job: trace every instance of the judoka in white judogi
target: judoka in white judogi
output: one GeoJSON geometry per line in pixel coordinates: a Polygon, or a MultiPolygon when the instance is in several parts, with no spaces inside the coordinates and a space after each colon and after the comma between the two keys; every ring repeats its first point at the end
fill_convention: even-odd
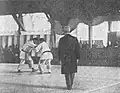
{"type": "Polygon", "coordinates": [[[25,65],[26,60],[29,66],[30,69],[31,67],[32,71],[36,71],[35,70],[33,66],[33,64],[34,64],[30,54],[33,48],[36,47],[37,38],[33,38],[33,39],[26,42],[23,46],[20,53],[20,65],[19,63],[17,70],[18,68],[18,72],[20,72],[22,68],[21,67],[24,63],[25,65]]]}
{"type": "Polygon", "coordinates": [[[38,55],[40,58],[38,65],[38,67],[40,71],[40,73],[42,73],[46,72],[51,73],[51,62],[53,58],[53,56],[50,49],[48,45],[43,38],[40,38],[40,44],[35,48],[36,50],[37,53],[38,51],[38,55]]]}

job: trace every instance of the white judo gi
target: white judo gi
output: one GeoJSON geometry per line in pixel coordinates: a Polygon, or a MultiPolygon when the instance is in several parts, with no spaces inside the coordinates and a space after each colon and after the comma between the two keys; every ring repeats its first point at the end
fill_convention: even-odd
{"type": "Polygon", "coordinates": [[[30,68],[34,69],[33,64],[34,64],[30,54],[31,50],[37,45],[33,43],[33,40],[30,41],[26,42],[23,46],[20,52],[20,61],[21,59],[20,63],[21,64],[19,64],[17,69],[20,70],[21,70],[21,65],[25,64],[26,60],[29,66],[29,68],[30,68]]]}
{"type": "Polygon", "coordinates": [[[44,40],[43,42],[38,45],[35,49],[36,49],[36,52],[38,52],[38,55],[40,58],[38,65],[40,72],[42,73],[46,72],[51,73],[51,62],[53,58],[53,56],[50,49],[48,45],[44,40]]]}

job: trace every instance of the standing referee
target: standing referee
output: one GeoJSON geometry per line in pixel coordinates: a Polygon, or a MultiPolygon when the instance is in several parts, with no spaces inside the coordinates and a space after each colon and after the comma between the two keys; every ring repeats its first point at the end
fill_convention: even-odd
{"type": "Polygon", "coordinates": [[[64,74],[65,76],[67,88],[69,90],[73,89],[72,88],[73,82],[75,73],[77,72],[77,61],[80,57],[80,48],[77,38],[71,35],[70,34],[70,27],[68,26],[66,26],[66,30],[64,30],[65,34],[59,41],[58,50],[59,61],[61,62],[61,74],[64,74]]]}

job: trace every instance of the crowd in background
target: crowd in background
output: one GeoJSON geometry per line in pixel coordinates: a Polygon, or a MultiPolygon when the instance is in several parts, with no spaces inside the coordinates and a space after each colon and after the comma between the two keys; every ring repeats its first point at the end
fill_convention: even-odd
{"type": "Polygon", "coordinates": [[[4,49],[2,46],[0,49],[0,62],[9,63],[14,62],[15,63],[19,63],[20,59],[19,61],[19,55],[20,51],[18,45],[9,45],[11,46],[5,45],[4,49]]]}
{"type": "MultiPolygon", "coordinates": [[[[0,62],[5,63],[19,63],[20,59],[19,58],[20,50],[18,46],[19,45],[9,45],[11,46],[5,45],[5,47],[0,47],[0,62]]],[[[80,42],[82,41],[79,42],[81,50],[82,49],[86,49],[84,50],[89,49],[89,45],[88,42],[80,42]]],[[[57,56],[56,51],[55,51],[57,48],[53,49],[52,50],[52,51],[54,55],[55,56],[57,56]]],[[[92,48],[98,48],[100,47],[96,44],[94,44],[93,43],[92,48]]],[[[103,44],[102,46],[101,44],[102,48],[104,48],[103,44]]],[[[54,61],[55,59],[56,57],[54,57],[54,61]]],[[[108,45],[107,47],[109,47],[108,45]]]]}

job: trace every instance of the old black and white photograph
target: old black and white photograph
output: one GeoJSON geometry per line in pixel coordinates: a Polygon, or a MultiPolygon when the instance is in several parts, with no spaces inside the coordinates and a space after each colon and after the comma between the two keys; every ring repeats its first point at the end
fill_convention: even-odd
{"type": "Polygon", "coordinates": [[[0,93],[120,93],[120,0],[0,0],[0,93]]]}

